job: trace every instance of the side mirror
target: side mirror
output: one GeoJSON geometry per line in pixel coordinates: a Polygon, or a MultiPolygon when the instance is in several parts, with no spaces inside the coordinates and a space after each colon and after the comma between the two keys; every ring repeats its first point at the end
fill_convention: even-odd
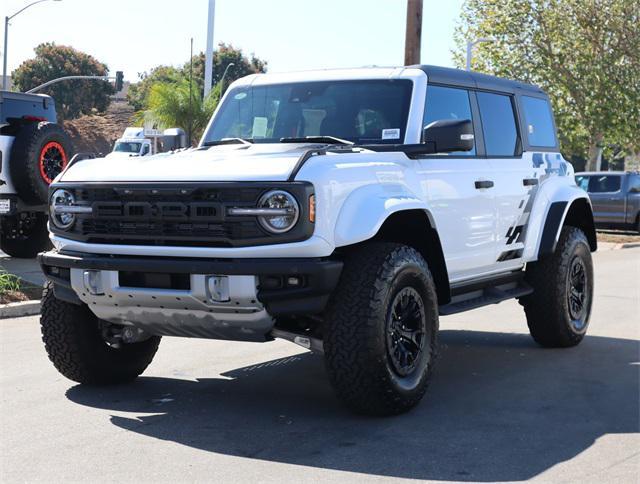
{"type": "Polygon", "coordinates": [[[444,119],[432,122],[423,129],[423,143],[431,146],[433,153],[442,153],[460,151],[469,151],[473,149],[474,145],[474,135],[472,122],[467,119],[463,120],[453,119],[444,119]]]}

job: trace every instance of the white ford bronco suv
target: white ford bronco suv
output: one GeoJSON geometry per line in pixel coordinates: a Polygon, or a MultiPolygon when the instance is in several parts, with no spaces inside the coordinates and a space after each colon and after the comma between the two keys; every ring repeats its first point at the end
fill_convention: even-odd
{"type": "Polygon", "coordinates": [[[437,357],[439,317],[514,298],[523,304],[531,336],[543,347],[568,347],[580,343],[587,329],[593,297],[592,252],[597,249],[592,212],[587,194],[575,185],[573,168],[561,157],[548,97],[536,86],[458,70],[426,66],[251,75],[230,85],[196,149],[114,161],[87,159],[69,164],[50,187],[50,232],[55,249],[38,257],[48,281],[42,301],[42,334],[49,357],[62,375],[86,385],[131,381],[149,366],[163,335],[263,342],[282,337],[324,355],[329,379],[341,399],[356,412],[378,415],[397,414],[414,406],[424,394],[437,357]]]}

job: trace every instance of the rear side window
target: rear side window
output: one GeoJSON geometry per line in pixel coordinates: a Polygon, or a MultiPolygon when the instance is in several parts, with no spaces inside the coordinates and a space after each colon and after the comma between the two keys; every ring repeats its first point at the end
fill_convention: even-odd
{"type": "Polygon", "coordinates": [[[486,152],[487,156],[514,156],[518,154],[518,135],[512,102],[510,96],[483,92],[478,92],[477,95],[482,123],[486,152]]]}
{"type": "Polygon", "coordinates": [[[596,175],[590,177],[587,191],[590,193],[601,193],[616,192],[620,190],[621,184],[621,177],[617,175],[596,175]]]}
{"type": "Polygon", "coordinates": [[[526,128],[528,140],[531,146],[544,147],[556,147],[556,141],[551,110],[548,101],[544,99],[527,96],[521,96],[521,102],[526,122],[526,128]]]}
{"type": "Polygon", "coordinates": [[[629,185],[629,190],[627,190],[631,193],[640,193],[640,175],[632,175],[630,176],[629,185]]]}
{"type": "MultiPolygon", "coordinates": [[[[472,120],[471,109],[468,90],[462,89],[429,85],[427,90],[423,126],[427,126],[434,121],[448,119],[472,120]]],[[[450,155],[467,155],[476,155],[475,144],[473,149],[469,151],[450,153],[450,155]]]]}

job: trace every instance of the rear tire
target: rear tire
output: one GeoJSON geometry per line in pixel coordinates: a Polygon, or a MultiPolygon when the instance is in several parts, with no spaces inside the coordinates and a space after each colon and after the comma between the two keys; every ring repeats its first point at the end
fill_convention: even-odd
{"type": "Polygon", "coordinates": [[[427,388],[437,354],[438,311],[435,286],[426,261],[415,249],[404,245],[380,242],[366,244],[347,256],[340,282],[328,307],[324,337],[325,363],[330,380],[337,394],[349,408],[357,413],[372,415],[390,415],[402,413],[414,407],[422,398],[427,388]]]}
{"type": "Polygon", "coordinates": [[[49,237],[47,226],[47,217],[42,213],[37,213],[33,219],[29,220],[22,220],[20,214],[15,215],[15,220],[3,220],[3,231],[0,237],[0,249],[8,255],[17,258],[35,258],[39,252],[47,250],[52,247],[49,237]]]}
{"type": "Polygon", "coordinates": [[[593,266],[589,244],[583,231],[575,227],[566,226],[562,228],[556,250],[552,255],[527,265],[526,280],[534,288],[534,292],[521,300],[524,307],[531,336],[540,345],[546,347],[570,347],[579,344],[585,336],[588,327],[593,297],[593,266]]]}
{"type": "Polygon", "coordinates": [[[49,358],[60,373],[67,378],[82,384],[113,384],[131,381],[141,374],[151,362],[158,348],[160,337],[153,336],[146,340],[136,343],[122,344],[119,348],[108,344],[101,334],[100,321],[85,305],[78,305],[59,300],[55,297],[52,283],[48,282],[44,290],[42,299],[41,322],[42,338],[49,358]]]}
{"type": "Polygon", "coordinates": [[[71,158],[73,149],[71,141],[60,125],[54,123],[40,122],[40,123],[27,123],[18,130],[11,150],[10,165],[11,179],[20,197],[27,203],[40,204],[48,202],[48,188],[51,182],[64,168],[71,158]]]}

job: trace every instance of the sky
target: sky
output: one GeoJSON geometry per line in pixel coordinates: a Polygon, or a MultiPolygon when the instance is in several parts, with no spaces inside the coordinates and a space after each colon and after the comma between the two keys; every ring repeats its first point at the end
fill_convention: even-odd
{"type": "MultiPolygon", "coordinates": [[[[224,41],[266,60],[270,73],[321,68],[403,65],[406,0],[216,0],[214,44],[224,41]]],[[[125,80],[137,81],[137,74],[159,65],[182,65],[189,59],[190,37],[194,38],[194,53],[205,50],[208,0],[49,0],[27,9],[11,21],[9,29],[8,64],[9,72],[34,55],[33,48],[43,42],[69,45],[88,53],[107,64],[111,72],[124,70],[125,80]]],[[[463,0],[424,0],[421,63],[452,66],[453,33],[463,0]]],[[[0,18],[13,14],[33,0],[0,0],[0,18]]]]}

